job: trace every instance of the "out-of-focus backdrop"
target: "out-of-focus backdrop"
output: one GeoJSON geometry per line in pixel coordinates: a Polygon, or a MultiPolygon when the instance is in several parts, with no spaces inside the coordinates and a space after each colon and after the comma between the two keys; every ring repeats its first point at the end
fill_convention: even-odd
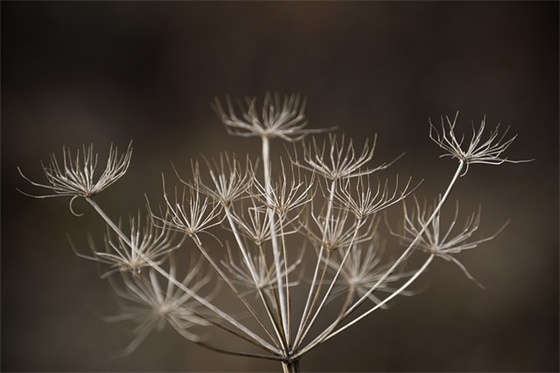
{"type": "MultiPolygon", "coordinates": [[[[126,216],[144,205],[144,193],[153,198],[161,195],[161,172],[173,179],[170,161],[186,170],[190,159],[203,154],[211,158],[225,149],[239,154],[259,152],[255,140],[229,137],[208,105],[214,96],[262,96],[266,91],[299,92],[308,98],[307,114],[310,128],[333,127],[359,140],[378,134],[377,161],[386,161],[407,152],[388,173],[425,180],[416,193],[431,200],[450,180],[455,165],[428,139],[428,120],[460,111],[459,124],[467,132],[485,116],[490,127],[500,122],[519,135],[507,153],[513,159],[537,159],[531,163],[499,166],[475,166],[452,193],[465,214],[482,205],[482,233],[491,235],[509,218],[512,222],[495,240],[459,257],[486,289],[481,290],[454,265],[439,261],[420,279],[418,296],[401,298],[389,311],[380,311],[303,358],[303,371],[559,371],[558,274],[558,2],[5,2],[1,4],[2,86],[1,163],[2,231],[1,371],[279,371],[278,363],[219,355],[186,342],[169,330],[151,335],[132,355],[118,359],[108,357],[130,342],[130,325],[106,323],[103,318],[117,311],[108,283],[98,279],[96,265],[74,255],[64,233],[84,243],[88,232],[99,238],[105,227],[86,205],[77,201],[75,209],[84,213],[83,218],[70,215],[67,199],[33,200],[15,191],[37,192],[17,174],[17,165],[32,179],[42,178],[40,163],[52,152],[60,153],[64,144],[74,148],[92,142],[102,154],[112,142],[122,147],[134,140],[134,157],[128,174],[98,198],[112,216],[126,216]]],[[[275,151],[283,152],[283,146],[275,143],[275,151]]]]}

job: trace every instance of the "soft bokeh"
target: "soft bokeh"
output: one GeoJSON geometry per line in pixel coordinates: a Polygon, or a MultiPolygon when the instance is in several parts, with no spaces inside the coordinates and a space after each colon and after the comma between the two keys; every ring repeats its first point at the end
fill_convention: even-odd
{"type": "MultiPolygon", "coordinates": [[[[307,95],[309,127],[335,127],[359,141],[378,133],[377,160],[385,162],[406,151],[406,156],[386,173],[425,179],[416,194],[430,199],[440,193],[452,175],[454,164],[450,159],[437,159],[441,152],[428,138],[428,119],[460,112],[459,121],[466,132],[485,115],[489,125],[501,123],[520,135],[507,154],[514,159],[536,158],[535,162],[497,167],[476,165],[451,194],[466,214],[482,205],[482,232],[492,234],[509,218],[512,222],[495,240],[459,257],[473,275],[487,287],[483,292],[455,266],[438,260],[420,280],[418,296],[402,298],[388,311],[380,311],[303,358],[303,371],[559,371],[558,286],[558,2],[8,2],[2,2],[2,321],[2,371],[279,371],[280,364],[215,354],[184,341],[170,330],[153,334],[130,356],[114,360],[108,356],[130,342],[130,325],[104,323],[103,318],[117,311],[108,283],[97,278],[97,266],[74,255],[64,233],[82,243],[89,232],[99,238],[105,226],[84,202],[73,206],[86,214],[78,219],[69,213],[67,200],[33,200],[15,190],[36,191],[17,174],[18,165],[33,179],[41,178],[40,160],[47,160],[49,152],[61,152],[63,144],[76,147],[93,142],[102,154],[113,142],[124,148],[133,138],[134,154],[129,174],[98,198],[112,216],[126,216],[144,205],[144,194],[157,199],[161,194],[161,172],[172,178],[171,162],[186,171],[190,159],[201,154],[211,157],[224,150],[257,155],[259,146],[254,140],[229,137],[208,105],[214,96],[263,95],[266,90],[307,95]]],[[[282,144],[275,144],[274,151],[283,152],[282,144]]]]}

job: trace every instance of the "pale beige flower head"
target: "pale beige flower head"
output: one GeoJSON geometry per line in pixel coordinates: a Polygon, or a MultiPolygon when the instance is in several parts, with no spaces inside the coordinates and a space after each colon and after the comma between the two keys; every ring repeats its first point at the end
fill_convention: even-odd
{"type": "Polygon", "coordinates": [[[238,100],[238,109],[240,114],[236,113],[236,110],[229,97],[226,96],[225,101],[228,110],[223,107],[219,99],[215,97],[212,107],[226,127],[226,130],[233,135],[245,137],[251,137],[256,136],[270,138],[280,138],[287,141],[297,141],[311,133],[325,132],[322,130],[306,129],[307,122],[304,114],[306,103],[306,98],[302,99],[299,94],[285,95],[282,100],[277,92],[274,96],[267,92],[261,105],[260,116],[257,107],[257,98],[246,98],[244,103],[238,100]]]}
{"type": "MultiPolygon", "coordinates": [[[[108,226],[104,241],[105,250],[98,250],[90,236],[89,243],[92,255],[82,254],[71,244],[74,251],[80,257],[98,262],[110,268],[101,274],[102,279],[117,271],[138,274],[145,268],[149,267],[154,263],[159,265],[163,262],[168,254],[180,247],[184,239],[179,237],[178,233],[165,226],[157,226],[151,214],[144,215],[139,212],[136,216],[129,216],[129,234],[123,237],[116,235],[108,226]]],[[[118,227],[120,231],[125,232],[125,227],[121,220],[118,227]]]]}
{"type": "Polygon", "coordinates": [[[329,134],[328,140],[320,144],[313,138],[309,143],[303,145],[303,156],[301,161],[296,158],[292,159],[292,163],[301,168],[312,172],[323,177],[328,180],[340,180],[354,178],[372,174],[373,173],[387,168],[393,164],[400,156],[390,162],[383,163],[374,167],[369,167],[375,152],[377,137],[375,135],[372,142],[366,139],[361,151],[355,149],[352,139],[346,141],[344,135],[339,138],[333,134],[329,134]]]}
{"type": "Polygon", "coordinates": [[[211,325],[207,313],[195,299],[181,289],[180,285],[199,292],[204,288],[211,287],[212,277],[203,269],[203,261],[199,259],[192,262],[185,277],[180,281],[170,279],[176,279],[176,267],[175,260],[170,256],[168,278],[164,278],[153,268],[149,268],[147,276],[123,276],[121,284],[114,280],[110,281],[121,307],[121,312],[117,315],[105,319],[110,322],[123,321],[130,321],[136,324],[134,331],[135,339],[122,351],[121,356],[130,354],[139,346],[152,331],[161,331],[168,324],[185,338],[195,342],[201,341],[202,337],[192,328],[211,325]]]}
{"type": "Polygon", "coordinates": [[[93,152],[93,144],[85,146],[74,154],[70,149],[64,146],[63,151],[62,163],[59,162],[55,154],[51,154],[49,163],[45,164],[41,162],[46,179],[46,183],[37,183],[26,177],[18,167],[19,174],[33,185],[50,190],[52,194],[40,195],[33,195],[22,192],[24,194],[35,198],[64,197],[72,197],[70,208],[73,214],[78,215],[72,209],[72,202],[78,197],[89,198],[103,191],[123,176],[128,170],[132,154],[132,142],[130,142],[125,153],[120,155],[116,146],[111,145],[105,169],[100,175],[96,172],[98,161],[98,154],[93,152]]]}
{"type": "Polygon", "coordinates": [[[477,247],[482,243],[492,240],[504,229],[509,222],[507,222],[494,234],[488,237],[477,239],[471,239],[480,226],[480,209],[476,212],[468,216],[462,228],[457,228],[459,208],[458,201],[456,204],[454,215],[446,229],[441,221],[441,210],[438,211],[430,222],[430,218],[438,201],[436,201],[432,207],[426,204],[421,205],[416,198],[414,203],[411,207],[403,203],[404,217],[404,223],[401,232],[392,231],[391,233],[401,239],[405,245],[409,245],[415,242],[415,247],[420,250],[454,263],[464,272],[466,276],[482,288],[484,287],[468,272],[466,268],[454,255],[477,247]]]}
{"type": "Polygon", "coordinates": [[[469,165],[477,163],[481,164],[498,165],[505,163],[518,163],[532,161],[530,160],[512,160],[503,155],[518,135],[515,135],[508,139],[506,137],[509,127],[501,134],[499,132],[499,124],[489,134],[486,140],[483,140],[483,135],[486,125],[486,119],[484,116],[478,129],[472,124],[472,135],[470,141],[466,145],[464,134],[458,139],[455,129],[459,113],[458,111],[452,121],[448,116],[441,118],[441,134],[430,121],[430,138],[441,148],[447,152],[440,157],[453,157],[464,163],[466,167],[462,175],[467,173],[469,165]]]}

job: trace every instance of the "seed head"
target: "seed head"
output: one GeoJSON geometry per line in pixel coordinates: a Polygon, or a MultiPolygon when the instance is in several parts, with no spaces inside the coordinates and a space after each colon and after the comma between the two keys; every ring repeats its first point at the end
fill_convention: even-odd
{"type": "Polygon", "coordinates": [[[299,94],[285,95],[282,101],[278,93],[273,95],[266,93],[264,100],[262,104],[261,115],[258,114],[256,98],[245,98],[245,104],[239,101],[238,106],[240,112],[241,118],[237,116],[236,111],[229,97],[225,98],[227,112],[223,107],[219,99],[215,98],[212,107],[223,123],[230,134],[245,137],[250,137],[254,136],[272,138],[277,137],[290,142],[300,140],[308,134],[313,133],[323,132],[323,130],[313,130],[305,128],[307,124],[304,112],[306,104],[305,98],[301,99],[299,94]]]}
{"type": "Polygon", "coordinates": [[[281,277],[286,278],[296,270],[301,270],[299,278],[282,286],[287,287],[297,286],[303,274],[302,268],[303,250],[295,261],[287,266],[282,258],[278,266],[269,258],[267,258],[265,252],[261,250],[247,256],[248,263],[244,260],[235,257],[229,244],[226,245],[228,254],[227,260],[221,260],[222,265],[224,266],[231,276],[232,282],[240,285],[247,290],[239,295],[244,296],[251,293],[257,293],[262,290],[266,295],[272,299],[274,290],[277,289],[277,272],[281,277]]]}
{"type": "Polygon", "coordinates": [[[62,164],[61,165],[54,153],[50,155],[50,162],[46,164],[41,162],[46,179],[45,184],[35,182],[26,177],[18,167],[18,170],[21,176],[35,186],[48,189],[52,192],[52,194],[42,195],[33,195],[22,192],[24,194],[35,198],[64,197],[72,197],[70,204],[70,208],[73,214],[78,215],[72,209],[72,203],[75,198],[80,197],[89,198],[101,192],[115,182],[125,174],[129,166],[132,154],[132,142],[130,142],[125,153],[119,156],[117,147],[111,145],[105,169],[100,175],[96,175],[96,170],[98,159],[98,154],[93,152],[93,144],[87,147],[84,145],[81,152],[77,151],[75,155],[64,145],[63,150],[62,164]]]}
{"type": "Polygon", "coordinates": [[[344,207],[350,210],[357,218],[362,219],[375,214],[405,199],[408,195],[412,193],[417,186],[411,186],[411,179],[409,178],[405,185],[399,189],[399,181],[398,176],[395,179],[395,186],[391,189],[388,179],[382,183],[379,179],[376,187],[371,187],[369,178],[363,177],[359,177],[354,187],[349,180],[342,181],[340,187],[335,186],[334,195],[341,208],[344,207]]]}
{"type": "Polygon", "coordinates": [[[244,172],[242,165],[234,156],[230,158],[226,153],[221,153],[218,161],[214,160],[214,162],[206,161],[211,183],[204,183],[201,179],[198,163],[193,164],[193,170],[194,182],[188,182],[178,177],[184,184],[197,190],[201,193],[212,198],[214,202],[218,203],[223,206],[229,206],[234,202],[242,199],[248,196],[247,193],[252,184],[254,179],[253,164],[247,159],[244,172]]]}
{"type": "Polygon", "coordinates": [[[499,130],[499,124],[489,134],[487,140],[482,140],[483,135],[486,124],[486,119],[484,116],[478,129],[472,123],[472,135],[468,145],[464,144],[465,137],[462,135],[459,141],[455,132],[456,121],[459,113],[457,112],[453,120],[447,116],[441,119],[441,134],[430,121],[430,138],[443,149],[447,152],[440,157],[453,157],[465,163],[466,168],[462,175],[466,174],[469,165],[475,163],[495,165],[499,165],[506,162],[513,163],[527,162],[531,160],[510,160],[502,155],[516,138],[517,134],[507,140],[506,137],[509,127],[500,135],[499,130]]]}
{"type": "Polygon", "coordinates": [[[329,180],[339,180],[352,178],[371,174],[375,172],[389,167],[396,159],[389,163],[383,163],[376,167],[372,168],[368,168],[369,162],[373,159],[377,137],[375,136],[372,144],[370,146],[369,139],[364,143],[361,153],[357,153],[351,139],[346,144],[344,136],[339,139],[333,134],[329,134],[329,141],[319,145],[314,138],[309,144],[303,144],[303,161],[295,159],[291,160],[296,166],[313,172],[329,180]]]}
{"type": "Polygon", "coordinates": [[[453,262],[462,269],[466,276],[481,287],[483,287],[453,255],[471,249],[478,247],[481,243],[492,240],[504,229],[508,222],[501,227],[494,235],[484,238],[476,240],[470,240],[474,233],[478,230],[480,221],[480,209],[467,218],[463,227],[455,232],[454,229],[457,223],[459,209],[458,202],[456,203],[455,214],[447,229],[443,228],[441,222],[441,210],[439,210],[430,224],[427,224],[436,203],[432,206],[421,206],[416,198],[412,208],[410,208],[403,202],[404,216],[404,220],[403,233],[390,232],[400,238],[404,244],[409,245],[418,237],[420,237],[416,244],[417,248],[423,251],[453,262]],[[422,229],[427,226],[426,230],[421,234],[422,229]]]}
{"type": "MultiPolygon", "coordinates": [[[[168,324],[186,338],[192,341],[197,342],[201,340],[200,336],[192,331],[193,327],[211,325],[199,303],[169,280],[165,283],[153,268],[149,270],[148,276],[123,276],[121,285],[115,279],[110,282],[120,303],[121,313],[106,319],[111,322],[120,321],[131,321],[137,324],[134,330],[135,338],[124,350],[122,355],[127,355],[133,352],[150,333],[155,330],[160,331],[168,324]]],[[[209,275],[200,275],[202,268],[202,260],[194,261],[182,282],[184,286],[200,292],[212,279],[209,275]]],[[[176,278],[176,272],[175,261],[170,257],[169,278],[176,278]]]]}
{"type": "MultiPolygon", "coordinates": [[[[333,294],[333,298],[349,291],[353,292],[356,296],[361,297],[368,293],[372,287],[376,286],[377,291],[392,293],[397,289],[390,284],[398,283],[400,280],[411,276],[413,272],[396,271],[392,274],[386,277],[379,285],[378,283],[395,262],[383,260],[385,245],[381,242],[376,234],[367,245],[361,244],[356,244],[351,247],[347,257],[343,262],[342,252],[338,252],[328,258],[324,258],[332,272],[336,272],[340,270],[341,278],[341,285],[333,294]]],[[[367,297],[376,304],[383,302],[373,292],[367,297]]],[[[400,295],[411,295],[411,292],[401,292],[400,295]]],[[[380,307],[385,310],[388,306],[384,304],[380,307]]]]}
{"type": "MultiPolygon", "coordinates": [[[[80,253],[71,245],[78,256],[95,261],[102,264],[108,265],[110,269],[101,275],[103,279],[116,271],[138,274],[142,269],[151,265],[150,262],[161,264],[167,255],[181,246],[183,240],[177,238],[177,233],[170,230],[164,226],[160,227],[156,226],[154,220],[151,215],[143,217],[139,211],[137,215],[129,217],[129,228],[128,243],[122,237],[116,236],[109,227],[104,239],[105,251],[100,251],[96,249],[93,239],[89,238],[90,248],[92,252],[92,256],[85,255],[80,253]]],[[[124,232],[122,221],[119,225],[119,229],[124,232]]]]}
{"type": "Polygon", "coordinates": [[[165,189],[165,180],[163,180],[164,198],[166,205],[166,211],[157,215],[151,211],[152,216],[162,225],[176,231],[184,233],[191,237],[208,229],[221,223],[220,219],[221,205],[213,203],[210,198],[202,195],[197,187],[184,186],[181,195],[175,187],[173,200],[169,197],[165,189]]]}

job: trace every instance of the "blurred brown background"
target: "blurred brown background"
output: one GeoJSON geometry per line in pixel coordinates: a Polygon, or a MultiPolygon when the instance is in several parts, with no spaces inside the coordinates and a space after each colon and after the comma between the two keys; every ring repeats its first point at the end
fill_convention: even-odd
{"type": "Polygon", "coordinates": [[[96,266],[73,255],[64,233],[82,241],[88,232],[99,235],[105,228],[84,203],[75,206],[86,214],[78,219],[69,213],[66,199],[34,200],[17,193],[16,188],[34,191],[16,172],[19,165],[33,179],[41,179],[40,160],[46,160],[50,151],[60,153],[63,144],[75,147],[93,142],[102,154],[111,142],[124,146],[133,138],[135,151],[129,174],[98,198],[112,216],[125,216],[144,204],[143,194],[153,197],[161,194],[161,172],[171,175],[170,160],[183,167],[200,154],[215,156],[219,151],[252,152],[255,141],[229,137],[208,106],[213,96],[262,95],[265,91],[300,92],[307,97],[310,128],[335,126],[358,140],[379,133],[377,161],[387,161],[404,151],[407,155],[388,172],[425,180],[417,194],[431,199],[447,184],[455,165],[448,159],[437,159],[441,151],[429,140],[427,119],[461,112],[459,121],[466,132],[486,114],[489,125],[508,124],[519,136],[507,154],[513,159],[536,158],[529,164],[473,167],[450,196],[459,199],[464,215],[482,205],[482,233],[493,234],[507,218],[511,225],[494,241],[459,257],[473,275],[486,285],[484,292],[467,279],[457,267],[439,260],[419,281],[428,288],[415,297],[401,299],[389,312],[378,312],[302,359],[303,371],[559,371],[558,286],[558,2],[248,2],[2,2],[2,270],[1,371],[279,371],[280,364],[219,355],[188,343],[169,330],[153,334],[133,355],[115,360],[107,356],[130,342],[129,325],[105,323],[102,318],[117,311],[107,283],[98,279],[96,266]]]}

